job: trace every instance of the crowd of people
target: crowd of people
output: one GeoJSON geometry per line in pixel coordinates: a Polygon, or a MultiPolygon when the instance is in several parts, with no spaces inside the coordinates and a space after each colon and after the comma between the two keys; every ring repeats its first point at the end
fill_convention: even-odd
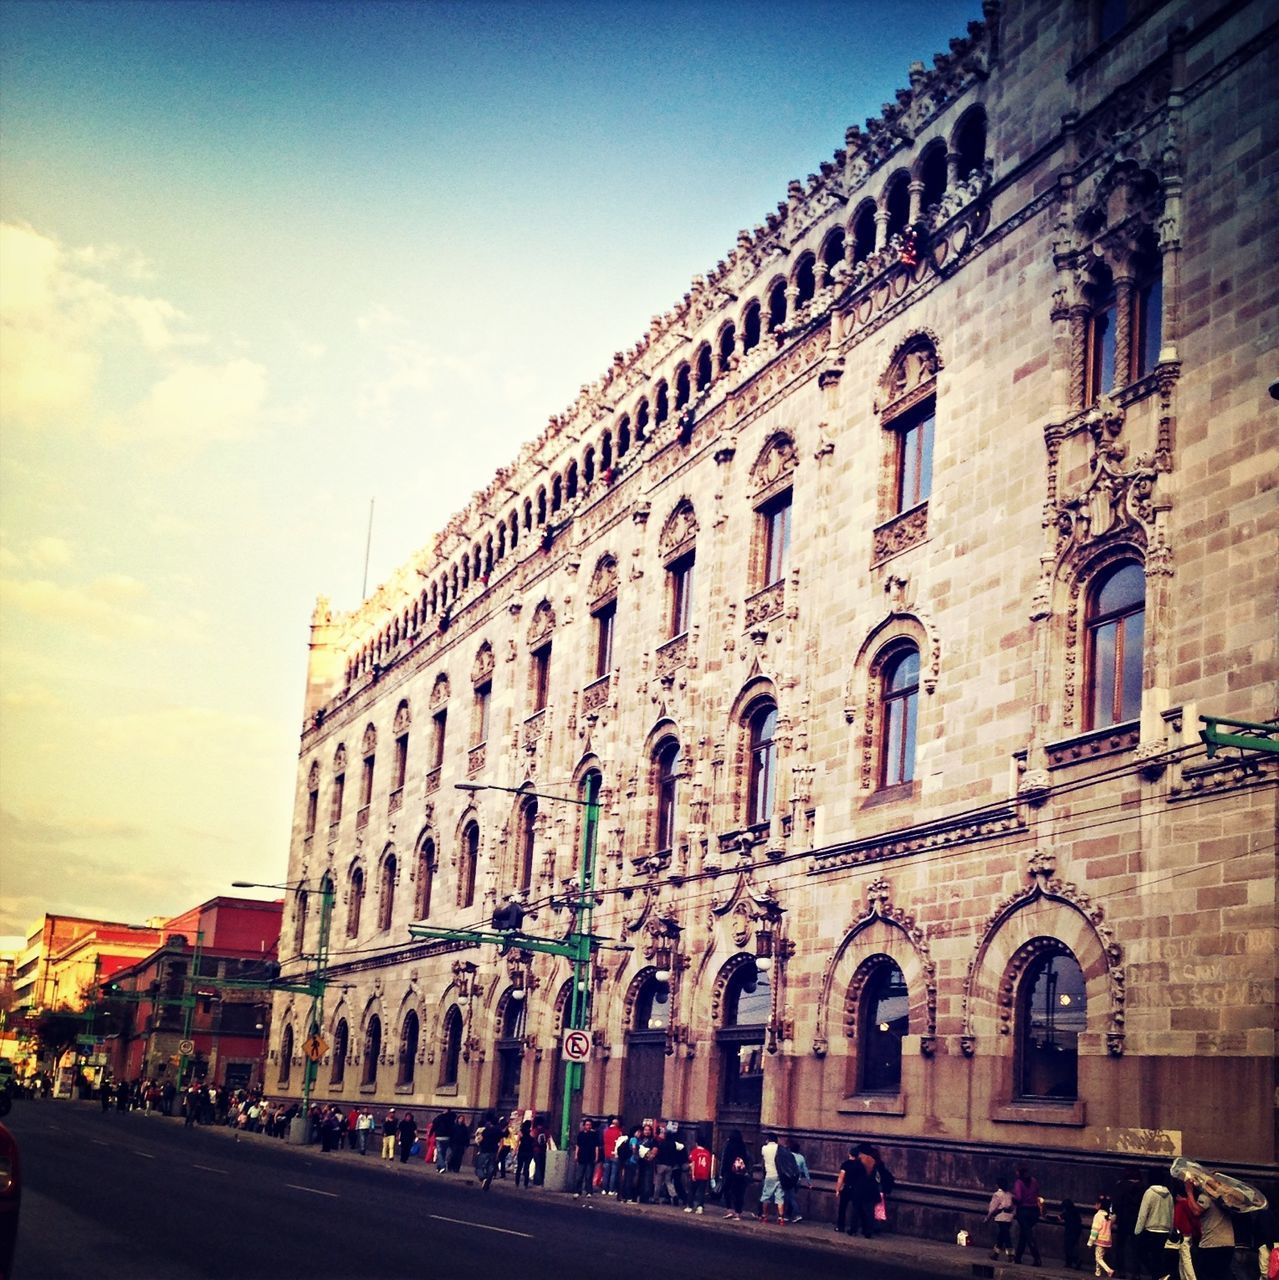
{"type": "Polygon", "coordinates": [[[1279,1251],[1275,1247],[1279,1222],[1272,1202],[1264,1210],[1235,1214],[1223,1199],[1190,1179],[1179,1185],[1157,1170],[1121,1182],[1114,1188],[1099,1194],[1091,1207],[1080,1207],[1067,1197],[1050,1215],[1037,1178],[1024,1166],[1010,1179],[999,1179],[984,1220],[994,1229],[989,1256],[1037,1266],[1042,1264],[1039,1236],[1041,1228],[1059,1230],[1062,1258],[1067,1269],[1086,1270],[1091,1264],[1095,1277],[1123,1276],[1153,1280],[1233,1280],[1237,1246],[1244,1246],[1258,1266],[1248,1277],[1279,1277],[1279,1251]]]}
{"type": "MultiPolygon", "coordinates": [[[[1232,1280],[1236,1244],[1256,1253],[1260,1277],[1279,1277],[1275,1207],[1242,1215],[1192,1181],[1175,1185],[1157,1171],[1119,1182],[1086,1208],[1064,1198],[1050,1211],[1034,1173],[1020,1166],[1013,1177],[999,1179],[986,1212],[991,1258],[1042,1265],[1041,1236],[1049,1228],[1058,1233],[1065,1267],[1150,1280],[1232,1280]]],[[[573,1194],[584,1202],[599,1194],[622,1203],[667,1205],[700,1216],[716,1200],[726,1220],[750,1216],[782,1225],[803,1221],[801,1192],[813,1183],[799,1142],[766,1132],[757,1157],[738,1130],[732,1130],[720,1151],[713,1151],[707,1132],[648,1122],[624,1128],[618,1116],[603,1124],[585,1118],[570,1147],[573,1194]]],[[[384,1160],[424,1160],[442,1174],[462,1172],[468,1159],[482,1188],[511,1176],[516,1187],[542,1186],[555,1140],[546,1116],[444,1111],[420,1123],[413,1110],[314,1103],[308,1113],[308,1139],[325,1151],[377,1149],[384,1160]]],[[[287,1137],[300,1105],[268,1102],[258,1091],[227,1089],[196,1082],[180,1093],[170,1081],[103,1082],[102,1107],[172,1114],[178,1106],[187,1124],[222,1124],[279,1138],[287,1137]]],[[[863,1143],[851,1146],[835,1180],[835,1231],[870,1237],[885,1229],[896,1180],[876,1147],[863,1143]]]]}

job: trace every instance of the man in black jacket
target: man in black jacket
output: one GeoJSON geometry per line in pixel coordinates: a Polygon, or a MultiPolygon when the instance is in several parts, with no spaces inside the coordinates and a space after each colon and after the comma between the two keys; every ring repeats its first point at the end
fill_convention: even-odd
{"type": "Polygon", "coordinates": [[[592,1195],[594,1173],[600,1150],[600,1138],[591,1119],[585,1119],[575,1141],[576,1164],[575,1187],[574,1196],[579,1197],[584,1194],[588,1198],[592,1195]]]}

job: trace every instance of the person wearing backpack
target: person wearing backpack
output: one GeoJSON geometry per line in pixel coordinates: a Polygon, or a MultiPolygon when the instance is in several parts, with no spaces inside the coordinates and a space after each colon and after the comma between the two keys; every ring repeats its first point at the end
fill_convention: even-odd
{"type": "Polygon", "coordinates": [[[797,1140],[792,1137],[786,1139],[786,1145],[778,1149],[777,1165],[785,1196],[785,1204],[784,1209],[786,1220],[792,1223],[802,1222],[802,1216],[799,1212],[798,1189],[802,1187],[811,1187],[811,1178],[807,1163],[797,1140]],[[791,1161],[794,1162],[793,1174],[790,1169],[791,1161]]]}
{"type": "Polygon", "coordinates": [[[721,1161],[721,1171],[726,1209],[724,1218],[741,1219],[747,1185],[751,1179],[752,1156],[738,1129],[731,1132],[724,1149],[721,1161]]]}

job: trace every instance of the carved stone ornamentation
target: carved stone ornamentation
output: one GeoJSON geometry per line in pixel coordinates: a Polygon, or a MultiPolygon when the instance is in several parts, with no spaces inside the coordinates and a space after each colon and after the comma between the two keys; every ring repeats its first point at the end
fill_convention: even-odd
{"type": "Polygon", "coordinates": [[[928,502],[924,503],[894,517],[874,530],[873,539],[873,562],[878,563],[924,542],[928,533],[928,502]]]}
{"type": "Polygon", "coordinates": [[[798,463],[798,455],[791,437],[785,433],[777,433],[765,444],[751,472],[751,486],[753,498],[758,501],[784,489],[798,463]]]}
{"type": "Polygon", "coordinates": [[[616,596],[619,582],[618,564],[616,558],[610,554],[601,557],[597,563],[588,588],[588,604],[593,608],[616,596]]]}
{"type": "Polygon", "coordinates": [[[699,531],[699,525],[692,503],[683,498],[676,506],[663,526],[659,540],[659,554],[664,562],[684,554],[692,548],[699,531]]]}

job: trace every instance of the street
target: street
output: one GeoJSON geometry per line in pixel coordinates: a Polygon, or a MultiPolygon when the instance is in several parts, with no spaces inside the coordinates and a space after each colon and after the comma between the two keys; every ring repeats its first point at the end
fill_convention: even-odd
{"type": "Polygon", "coordinates": [[[231,1131],[183,1127],[179,1121],[72,1102],[28,1102],[16,1107],[7,1120],[22,1149],[25,1184],[14,1273],[18,1280],[194,1280],[205,1277],[256,1279],[457,1276],[507,1274],[526,1280],[543,1276],[652,1277],[655,1271],[685,1277],[846,1277],[855,1266],[857,1276],[888,1280],[924,1275],[917,1263],[867,1257],[852,1241],[807,1239],[784,1228],[722,1222],[716,1207],[700,1220],[669,1209],[635,1209],[597,1201],[588,1208],[569,1197],[542,1191],[520,1192],[501,1182],[487,1195],[463,1178],[366,1158],[329,1156],[255,1136],[238,1138],[231,1131]]]}

